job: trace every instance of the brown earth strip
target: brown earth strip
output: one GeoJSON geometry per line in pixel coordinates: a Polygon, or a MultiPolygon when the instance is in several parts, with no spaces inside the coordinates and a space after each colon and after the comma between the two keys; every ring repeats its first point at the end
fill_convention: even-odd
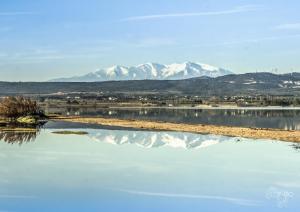
{"type": "Polygon", "coordinates": [[[240,137],[250,138],[257,139],[268,139],[285,141],[292,142],[300,142],[300,131],[270,129],[260,128],[246,128],[240,127],[218,126],[214,125],[192,124],[184,124],[152,121],[134,120],[111,119],[107,118],[98,118],[70,117],[55,117],[54,119],[67,121],[70,122],[86,123],[91,124],[97,124],[109,126],[124,127],[142,129],[156,130],[173,131],[185,132],[205,134],[211,134],[227,136],[240,137]]]}
{"type": "Polygon", "coordinates": [[[0,132],[26,132],[24,133],[29,132],[37,132],[38,130],[39,129],[33,128],[23,128],[15,127],[17,128],[9,127],[0,127],[0,132]]]}

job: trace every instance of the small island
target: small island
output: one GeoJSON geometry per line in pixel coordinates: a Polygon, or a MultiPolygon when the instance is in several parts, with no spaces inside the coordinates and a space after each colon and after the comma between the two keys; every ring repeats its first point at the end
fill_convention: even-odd
{"type": "Polygon", "coordinates": [[[88,133],[89,132],[81,131],[73,131],[65,130],[63,131],[55,131],[51,132],[54,134],[67,135],[87,135],[88,133]]]}

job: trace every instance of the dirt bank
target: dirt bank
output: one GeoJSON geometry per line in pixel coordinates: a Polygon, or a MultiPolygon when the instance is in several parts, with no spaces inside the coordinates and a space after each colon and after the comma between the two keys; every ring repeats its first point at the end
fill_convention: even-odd
{"type": "Polygon", "coordinates": [[[181,124],[164,122],[133,120],[110,119],[108,118],[95,118],[73,117],[55,117],[56,120],[62,120],[70,122],[86,123],[91,124],[99,124],[101,125],[134,128],[140,129],[159,130],[187,132],[205,134],[211,134],[229,136],[250,138],[257,139],[269,139],[285,141],[294,142],[300,142],[300,131],[280,130],[272,129],[250,128],[237,127],[219,126],[213,125],[191,124],[181,124]]]}

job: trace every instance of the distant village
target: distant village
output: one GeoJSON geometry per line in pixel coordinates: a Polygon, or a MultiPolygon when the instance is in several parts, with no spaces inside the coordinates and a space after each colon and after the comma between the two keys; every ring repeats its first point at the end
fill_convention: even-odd
{"type": "Polygon", "coordinates": [[[73,93],[69,94],[58,93],[58,94],[34,96],[40,105],[51,107],[59,106],[66,107],[70,106],[77,107],[128,107],[180,107],[184,106],[191,107],[205,106],[212,107],[226,106],[249,107],[255,107],[278,106],[286,107],[293,106],[300,106],[300,97],[290,96],[255,95],[251,96],[213,96],[209,97],[203,96],[196,96],[164,95],[158,95],[150,94],[142,95],[124,94],[82,93],[73,93]]]}

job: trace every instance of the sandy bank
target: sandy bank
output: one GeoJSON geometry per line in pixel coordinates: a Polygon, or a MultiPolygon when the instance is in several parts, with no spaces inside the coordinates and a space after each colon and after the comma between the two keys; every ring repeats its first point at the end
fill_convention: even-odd
{"type": "Polygon", "coordinates": [[[124,120],[118,119],[98,118],[70,117],[56,117],[55,119],[71,122],[85,123],[92,124],[97,124],[109,126],[124,127],[141,129],[158,130],[174,131],[207,134],[211,134],[229,136],[250,138],[257,139],[269,139],[285,141],[292,142],[300,142],[300,131],[295,131],[281,130],[271,129],[249,128],[238,127],[220,126],[213,125],[191,124],[182,124],[163,122],[150,121],[136,120],[124,120]]]}

